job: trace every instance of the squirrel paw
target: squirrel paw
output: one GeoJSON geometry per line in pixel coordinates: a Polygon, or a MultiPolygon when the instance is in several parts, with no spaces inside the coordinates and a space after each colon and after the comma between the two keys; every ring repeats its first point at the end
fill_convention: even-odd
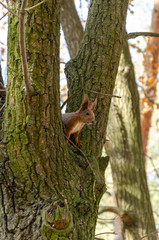
{"type": "Polygon", "coordinates": [[[76,143],[76,144],[79,148],[82,147],[82,143],[83,142],[79,141],[77,142],[76,143]]]}

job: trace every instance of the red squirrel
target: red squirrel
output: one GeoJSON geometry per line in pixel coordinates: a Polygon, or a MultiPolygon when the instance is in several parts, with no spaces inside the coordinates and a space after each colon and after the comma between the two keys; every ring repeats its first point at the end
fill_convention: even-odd
{"type": "Polygon", "coordinates": [[[85,124],[94,124],[95,122],[95,117],[94,112],[93,112],[96,106],[97,102],[97,97],[95,100],[89,107],[89,99],[87,94],[84,94],[83,100],[81,105],[79,109],[75,112],[68,113],[62,114],[62,120],[64,127],[64,133],[66,136],[67,137],[66,141],[68,144],[68,139],[70,138],[71,134],[73,135],[75,142],[76,145],[80,147],[81,145],[81,141],[78,140],[78,137],[81,130],[85,124]]]}

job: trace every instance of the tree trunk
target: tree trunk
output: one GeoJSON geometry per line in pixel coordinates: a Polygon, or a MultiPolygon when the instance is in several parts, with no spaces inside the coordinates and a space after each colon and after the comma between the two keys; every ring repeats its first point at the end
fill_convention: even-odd
{"type": "Polygon", "coordinates": [[[110,104],[110,97],[105,97],[105,93],[111,94],[114,87],[115,77],[117,73],[117,68],[119,61],[124,34],[124,24],[120,24],[124,21],[124,15],[126,14],[128,1],[100,1],[96,3],[92,0],[90,7],[86,28],[80,50],[75,58],[66,64],[66,68],[65,70],[68,83],[69,92],[69,96],[76,92],[76,98],[70,98],[68,109],[69,112],[76,108],[77,104],[81,102],[81,92],[89,93],[91,100],[98,96],[98,104],[96,113],[97,129],[102,129],[102,131],[97,131],[96,128],[92,129],[91,134],[87,131],[83,131],[82,138],[87,151],[89,151],[90,146],[93,142],[92,139],[96,139],[99,147],[99,152],[96,151],[95,145],[92,149],[93,156],[96,152],[97,157],[101,152],[105,139],[103,136],[103,132],[105,134],[110,104]],[[87,142],[91,143],[87,146],[86,146],[87,142]]]}
{"type": "MultiPolygon", "coordinates": [[[[133,226],[125,231],[124,228],[128,226],[124,226],[122,234],[125,239],[128,239],[128,235],[130,239],[137,238],[139,234],[143,235],[146,231],[149,232],[155,230],[153,217],[150,204],[150,199],[148,196],[146,200],[150,210],[150,215],[149,219],[146,218],[143,220],[144,215],[141,219],[139,214],[142,214],[145,210],[145,205],[142,204],[143,198],[140,198],[140,212],[136,212],[136,202],[132,199],[132,195],[125,194],[125,190],[121,191],[121,186],[123,186],[123,182],[129,182],[133,187],[134,177],[135,176],[139,179],[136,185],[136,192],[140,192],[140,187],[139,183],[144,179],[144,187],[146,192],[145,195],[149,196],[147,185],[145,181],[145,173],[143,169],[142,171],[143,177],[138,175],[138,169],[134,168],[133,178],[129,178],[129,174],[124,174],[127,170],[125,167],[120,167],[120,172],[118,167],[116,169],[116,164],[118,166],[118,162],[116,162],[117,157],[116,154],[120,154],[121,159],[122,157],[122,162],[129,161],[129,157],[131,154],[133,158],[136,153],[134,152],[130,153],[133,148],[136,149],[139,144],[141,147],[140,127],[138,126],[139,122],[138,97],[138,95],[135,82],[135,78],[131,61],[129,51],[127,44],[126,45],[120,62],[119,71],[115,91],[117,94],[122,96],[122,100],[114,100],[114,105],[111,106],[110,112],[112,119],[108,123],[108,129],[114,128],[113,129],[114,138],[113,136],[113,142],[116,141],[116,143],[113,147],[113,151],[119,139],[119,145],[121,144],[123,149],[123,155],[125,150],[126,151],[123,145],[126,144],[125,135],[128,131],[128,135],[131,135],[130,131],[133,131],[134,140],[130,147],[130,139],[127,144],[129,147],[128,153],[126,153],[124,159],[120,152],[115,151],[115,160],[113,156],[111,162],[116,190],[119,194],[116,195],[119,206],[123,209],[131,212],[131,210],[127,203],[133,202],[132,208],[135,213],[138,217],[138,223],[133,226]],[[123,119],[122,126],[125,130],[125,134],[120,135],[118,139],[115,140],[116,134],[119,134],[120,130],[121,123],[119,117],[117,116],[118,121],[113,118],[118,115],[115,110],[116,108],[119,114],[123,119]],[[128,120],[125,120],[124,113],[129,111],[131,127],[129,130],[128,128],[128,120]],[[135,122],[139,132],[135,132],[132,127],[135,122]],[[122,177],[118,184],[117,182],[119,177],[119,173],[122,177]],[[139,225],[141,228],[140,232],[138,229],[139,225]],[[114,121],[117,121],[114,126],[113,127],[114,121]],[[146,227],[150,224],[150,228],[146,227]],[[114,134],[114,131],[118,132],[114,134]],[[147,221],[151,221],[148,224],[147,221]],[[126,160],[126,156],[128,159],[126,160]],[[119,190],[117,189],[119,186],[119,190]]],[[[62,20],[62,26],[65,33],[68,29],[70,36],[74,30],[74,33],[78,27],[73,28],[72,24],[65,19],[69,13],[68,8],[63,4],[64,11],[68,13],[61,16],[62,20]],[[67,28],[65,29],[66,24],[63,26],[63,22],[67,22],[67,28]]],[[[142,161],[138,165],[143,163],[143,154],[138,154],[138,161],[142,161]]],[[[74,45],[73,41],[68,47],[69,51],[71,51],[70,46],[74,45]]],[[[73,20],[73,9],[70,13],[70,16],[73,20]]],[[[77,38],[75,42],[78,41],[80,46],[80,39],[77,38]]],[[[76,51],[74,47],[74,55],[76,55],[76,51]]],[[[128,170],[129,171],[129,166],[127,164],[128,170]]],[[[74,36],[77,36],[76,32],[74,36]]],[[[112,152],[111,152],[110,156],[112,156],[112,152]]],[[[66,2],[73,1],[71,0],[66,2]]],[[[112,142],[109,143],[112,145],[112,142]]],[[[134,186],[133,189],[134,192],[134,186]]]]}
{"type": "MultiPolygon", "coordinates": [[[[59,179],[63,177],[62,168],[56,175],[57,169],[57,162],[61,166],[60,160],[61,156],[61,152],[56,150],[57,145],[60,149],[64,149],[64,140],[62,126],[60,119],[59,92],[59,84],[58,80],[59,74],[59,39],[60,35],[59,12],[60,6],[58,1],[49,1],[41,6],[29,11],[27,15],[26,28],[26,43],[30,77],[35,91],[34,95],[29,99],[26,97],[22,74],[22,69],[20,57],[19,40],[19,19],[9,13],[8,50],[8,77],[5,116],[4,124],[5,122],[3,141],[5,144],[8,157],[2,164],[3,168],[2,173],[1,192],[1,206],[0,210],[1,218],[0,239],[42,239],[43,231],[39,230],[47,226],[45,214],[46,210],[57,197],[61,185],[59,179]]],[[[7,5],[17,13],[21,7],[19,2],[9,0],[7,5]]],[[[36,1],[30,0],[28,6],[36,5],[36,1]]]]}
{"type": "MultiPolygon", "coordinates": [[[[105,190],[104,172],[107,164],[107,159],[101,158],[101,154],[104,141],[110,103],[103,94],[99,94],[96,114],[97,124],[91,129],[82,132],[83,146],[81,151],[73,146],[68,146],[65,141],[62,126],[59,99],[59,52],[60,18],[59,12],[60,6],[58,0],[50,0],[28,12],[26,24],[26,39],[28,67],[34,94],[28,99],[23,82],[19,45],[19,19],[9,13],[8,50],[8,79],[3,140],[7,154],[5,152],[4,147],[0,145],[1,151],[0,210],[0,240],[19,239],[44,239],[48,240],[53,239],[93,240],[100,198],[105,190]]],[[[128,0],[120,1],[107,1],[101,0],[97,2],[93,0],[91,3],[85,35],[81,50],[75,59],[67,64],[66,70],[69,84],[69,95],[78,91],[96,91],[112,93],[120,55],[124,33],[128,0]]],[[[81,93],[73,101],[69,100],[69,109],[76,110],[81,102],[81,93]]],[[[8,0],[8,5],[15,13],[19,12],[20,4],[12,0],[8,0]]],[[[36,5],[36,0],[28,0],[28,7],[36,5]]],[[[93,93],[89,95],[94,99],[97,94],[93,93]]]]}
{"type": "MultiPolygon", "coordinates": [[[[136,85],[133,67],[127,43],[125,43],[121,57],[115,88],[115,94],[121,95],[121,99],[113,99],[109,116],[108,126],[107,130],[110,141],[105,144],[107,152],[110,157],[111,166],[117,202],[119,208],[125,211],[122,217],[123,223],[123,235],[125,239],[139,239],[144,235],[155,231],[155,225],[151,206],[149,192],[146,179],[145,169],[140,126],[139,101],[138,93],[136,85]]],[[[156,239],[156,237],[152,235],[143,239],[156,239]]]]}
{"type": "MultiPolygon", "coordinates": [[[[151,119],[153,111],[153,102],[155,101],[156,97],[156,88],[158,80],[157,77],[158,73],[159,59],[159,39],[154,37],[150,37],[148,41],[148,43],[144,57],[144,68],[145,66],[144,79],[143,85],[144,91],[142,93],[140,101],[141,115],[141,127],[142,131],[143,147],[145,155],[146,155],[147,149],[148,140],[149,132],[151,125],[151,119]],[[146,92],[146,97],[145,95],[146,92]]],[[[159,33],[159,0],[155,0],[154,5],[152,16],[151,32],[155,32],[159,33]]]]}
{"type": "Polygon", "coordinates": [[[71,58],[74,58],[77,54],[79,50],[80,46],[83,36],[83,28],[75,8],[74,1],[72,0],[64,1],[66,0],[61,0],[61,20],[62,28],[64,32],[65,39],[68,47],[71,58]]]}

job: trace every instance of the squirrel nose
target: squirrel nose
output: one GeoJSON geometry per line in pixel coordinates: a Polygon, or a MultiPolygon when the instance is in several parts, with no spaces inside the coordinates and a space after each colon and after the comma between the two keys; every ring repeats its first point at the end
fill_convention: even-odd
{"type": "Polygon", "coordinates": [[[92,124],[96,123],[95,122],[95,120],[92,120],[92,124]]]}

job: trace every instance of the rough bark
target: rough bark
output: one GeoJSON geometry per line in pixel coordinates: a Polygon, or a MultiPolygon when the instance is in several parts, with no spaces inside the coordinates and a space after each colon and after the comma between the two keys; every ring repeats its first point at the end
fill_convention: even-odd
{"type": "Polygon", "coordinates": [[[80,46],[83,36],[83,28],[75,8],[74,1],[72,0],[67,1],[63,0],[61,0],[61,20],[62,28],[64,32],[65,38],[69,51],[71,58],[73,58],[77,55],[78,49],[79,51],[80,46]]]}
{"type": "MultiPolygon", "coordinates": [[[[0,239],[42,239],[43,231],[39,230],[46,226],[45,210],[56,197],[60,187],[59,179],[62,178],[62,170],[56,175],[57,162],[60,166],[60,154],[56,152],[56,144],[63,150],[64,146],[62,125],[60,119],[59,94],[59,84],[58,80],[59,72],[59,35],[60,28],[59,9],[59,5],[58,1],[48,1],[48,2],[28,13],[26,26],[26,35],[27,51],[30,75],[35,92],[34,96],[30,99],[26,98],[22,74],[19,45],[19,19],[9,13],[8,50],[8,78],[4,127],[4,134],[3,141],[5,144],[8,157],[2,162],[1,197],[0,215],[1,215],[0,239]]],[[[11,1],[8,1],[9,7],[18,12],[20,8],[20,2],[11,1]]],[[[36,5],[36,1],[29,1],[28,6],[36,5]]]]}
{"type": "MultiPolygon", "coordinates": [[[[0,240],[19,239],[57,239],[90,240],[94,239],[95,225],[96,224],[99,201],[105,189],[104,173],[107,162],[105,158],[101,158],[101,153],[104,141],[110,102],[104,96],[98,97],[97,122],[93,129],[87,129],[82,136],[83,140],[83,146],[82,150],[67,145],[65,141],[62,126],[59,99],[59,47],[60,25],[59,12],[60,8],[59,1],[53,1],[49,0],[28,13],[26,24],[26,41],[29,71],[35,94],[27,99],[22,76],[19,46],[18,42],[19,22],[18,18],[9,14],[8,51],[9,58],[8,79],[8,85],[6,101],[5,121],[3,142],[6,148],[7,157],[3,147],[1,153],[0,206],[0,240]]],[[[67,65],[67,75],[70,89],[69,93],[81,91],[81,87],[90,90],[101,91],[111,93],[113,90],[115,77],[118,66],[125,26],[125,22],[128,0],[120,1],[107,1],[101,0],[97,2],[93,0],[91,4],[85,36],[81,50],[77,57],[67,65]]],[[[81,102],[82,93],[69,102],[69,108],[73,110],[77,109],[81,102]]],[[[20,2],[9,0],[9,7],[17,13],[20,8],[20,2]]],[[[32,6],[37,2],[33,0],[29,0],[27,5],[32,6]]],[[[89,96],[94,99],[94,93],[89,96]]]]}
{"type": "MultiPolygon", "coordinates": [[[[5,91],[0,91],[0,140],[1,138],[1,133],[3,118],[4,109],[5,97],[5,91]]],[[[4,88],[4,84],[2,74],[1,63],[0,66],[0,89],[3,90],[4,88]]]]}
{"type": "MultiPolygon", "coordinates": [[[[115,167],[117,158],[116,154],[119,154],[122,158],[121,153],[115,151],[115,160],[112,158],[111,162],[113,171],[113,176],[117,175],[114,179],[114,181],[116,188],[119,186],[119,190],[115,190],[120,193],[116,195],[118,204],[123,212],[122,215],[126,213],[130,216],[133,208],[133,214],[135,213],[138,223],[133,225],[125,231],[125,227],[127,227],[127,222],[124,223],[124,218],[121,217],[123,221],[124,227],[122,233],[123,237],[127,239],[133,239],[137,239],[139,234],[143,235],[147,230],[147,233],[153,231],[155,228],[152,212],[151,208],[149,195],[147,185],[145,181],[145,173],[143,168],[142,172],[143,176],[138,175],[138,169],[134,167],[133,178],[129,178],[129,167],[128,170],[128,174],[124,174],[127,170],[126,167],[121,167],[120,169],[115,167]],[[136,206],[137,202],[132,199],[132,195],[125,194],[125,190],[121,191],[121,186],[123,186],[123,182],[129,182],[130,186],[134,184],[134,177],[136,180],[136,176],[139,179],[136,184],[135,187],[137,187],[136,192],[140,192],[140,184],[138,184],[142,182],[142,178],[144,179],[144,183],[145,196],[143,196],[143,198],[139,199],[140,203],[140,212],[136,211],[137,207],[136,206]],[[143,214],[147,203],[150,217],[144,219],[145,215],[140,218],[140,214],[143,214]],[[116,182],[119,177],[118,175],[123,175],[118,185],[116,182]],[[142,203],[143,199],[146,195],[146,200],[147,202],[145,205],[142,203]],[[148,222],[146,221],[150,221],[150,226],[148,229],[148,222]],[[133,202],[132,207],[128,206],[133,202]],[[139,231],[139,226],[143,229],[139,231]]],[[[114,138],[113,137],[113,142],[116,137],[116,133],[114,134],[114,132],[120,132],[121,123],[121,119],[124,118],[122,124],[122,128],[124,128],[123,134],[119,136],[120,138],[116,140],[116,145],[119,139],[119,146],[122,145],[123,151],[126,151],[123,145],[127,143],[126,142],[127,137],[124,135],[126,134],[130,135],[132,130],[134,137],[133,142],[130,147],[130,140],[128,140],[127,145],[129,146],[129,150],[125,153],[124,160],[121,161],[128,161],[131,154],[135,158],[136,153],[131,153],[131,150],[137,148],[137,145],[141,146],[141,138],[140,133],[141,131],[139,126],[137,127],[139,132],[136,134],[132,127],[135,122],[136,125],[140,124],[139,122],[138,95],[135,82],[135,78],[128,47],[126,42],[126,44],[120,63],[116,86],[115,90],[117,94],[122,95],[122,100],[113,100],[114,102],[111,107],[110,112],[113,121],[108,121],[108,129],[112,128],[115,121],[117,121],[117,125],[114,125],[115,130],[113,130],[114,138]],[[128,110],[131,118],[126,120],[124,116],[128,110]],[[129,119],[131,125],[128,130],[128,123],[129,119]],[[117,120],[113,120],[117,115],[117,120]],[[118,114],[115,110],[117,108],[118,114]],[[130,80],[133,83],[129,83],[130,80]],[[118,113],[120,117],[119,119],[118,113]],[[120,107],[117,106],[120,105],[120,107]]],[[[143,164],[143,153],[138,155],[137,160],[141,162],[137,165],[143,164]]],[[[76,31],[70,23],[68,29],[70,36],[73,31],[76,31]]],[[[63,15],[60,17],[65,18],[69,13],[69,11],[66,15],[63,15]]],[[[76,38],[76,41],[80,41],[78,45],[80,45],[81,40],[76,38]]],[[[74,49],[74,56],[75,54],[78,49],[74,49]]],[[[63,25],[63,29],[65,33],[65,25],[63,25]]],[[[69,47],[71,45],[68,45],[68,50],[72,50],[69,47]]],[[[65,11],[68,11],[64,4],[65,11]]],[[[62,24],[65,20],[63,18],[62,24]]],[[[118,235],[116,239],[120,238],[118,235]]],[[[77,34],[74,35],[77,36],[77,34]]],[[[109,143],[112,144],[112,142],[109,143]]]]}
{"type": "Polygon", "coordinates": [[[91,99],[94,99],[97,95],[98,101],[96,115],[96,128],[94,128],[90,131],[83,131],[82,135],[82,139],[87,152],[90,154],[99,156],[101,152],[105,138],[104,138],[107,122],[110,103],[110,98],[103,95],[106,93],[112,93],[114,86],[115,77],[117,72],[117,68],[119,61],[124,33],[125,21],[125,16],[126,14],[128,1],[100,1],[96,2],[92,1],[90,7],[86,28],[81,46],[77,56],[66,65],[66,73],[69,91],[69,96],[76,92],[76,97],[70,99],[68,111],[72,111],[79,102],[80,104],[82,95],[79,91],[88,93],[91,99]],[[95,144],[92,139],[96,139],[95,144]],[[98,150],[96,147],[96,142],[98,146],[98,150]],[[102,129],[102,131],[98,131],[98,129],[102,129]]]}
{"type": "MultiPolygon", "coordinates": [[[[121,96],[121,99],[113,99],[109,116],[107,132],[110,141],[105,144],[106,149],[110,159],[115,190],[118,207],[128,212],[127,213],[126,217],[122,219],[124,224],[123,227],[123,233],[124,239],[139,239],[144,235],[155,231],[155,226],[147,183],[145,169],[144,158],[141,135],[139,107],[139,99],[135,79],[133,67],[127,43],[125,43],[121,57],[115,88],[115,93],[121,96]],[[129,218],[130,215],[131,221],[129,218]]],[[[143,239],[156,239],[156,237],[152,235],[143,239]]]]}
{"type": "MultiPolygon", "coordinates": [[[[155,38],[151,37],[149,39],[144,58],[144,65],[145,69],[143,82],[144,92],[142,92],[140,103],[141,113],[141,127],[142,131],[143,147],[145,155],[146,155],[147,149],[148,140],[149,132],[151,125],[151,119],[153,112],[153,102],[155,101],[156,97],[156,88],[158,80],[157,80],[159,61],[159,39],[154,37],[155,38]]],[[[152,18],[151,31],[159,33],[159,0],[155,0],[154,4],[154,8],[152,14],[152,18]]]]}

